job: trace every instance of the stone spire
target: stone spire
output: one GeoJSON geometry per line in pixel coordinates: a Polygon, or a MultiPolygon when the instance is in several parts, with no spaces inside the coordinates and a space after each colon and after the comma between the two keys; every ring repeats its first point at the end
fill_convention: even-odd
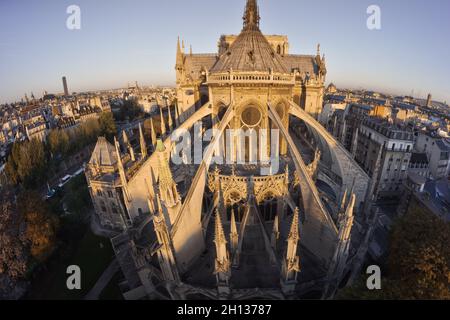
{"type": "Polygon", "coordinates": [[[179,195],[177,190],[177,186],[174,180],[170,169],[168,160],[166,154],[166,150],[162,140],[158,139],[157,144],[156,151],[158,154],[158,166],[159,180],[158,178],[159,185],[159,189],[161,197],[165,204],[168,208],[175,207],[179,203],[181,199],[179,195]]]}
{"type": "Polygon", "coordinates": [[[119,173],[120,178],[123,190],[127,200],[130,201],[130,199],[127,188],[127,180],[126,176],[121,157],[120,151],[119,144],[115,136],[114,138],[114,143],[116,151],[117,161],[119,173]]]}
{"type": "Polygon", "coordinates": [[[338,228],[343,220],[345,213],[346,207],[346,203],[348,196],[348,190],[346,189],[342,198],[341,203],[339,209],[337,222],[338,226],[338,228]]]}
{"type": "Polygon", "coordinates": [[[317,148],[315,152],[315,154],[313,162],[310,164],[309,164],[307,168],[313,181],[316,181],[318,172],[321,155],[321,151],[317,148]]]}
{"type": "Polygon", "coordinates": [[[276,215],[274,219],[274,222],[271,237],[271,245],[274,250],[276,250],[277,246],[277,243],[280,236],[279,223],[279,215],[276,215]]]}
{"type": "Polygon", "coordinates": [[[135,160],[135,155],[134,150],[127,135],[125,130],[122,131],[124,145],[125,145],[128,150],[129,153],[132,161],[134,162],[136,159],[135,160]]]}
{"type": "Polygon", "coordinates": [[[141,154],[143,159],[145,159],[147,156],[147,148],[143,132],[141,124],[139,124],[139,128],[140,142],[141,154]]]}
{"type": "Polygon", "coordinates": [[[168,112],[168,122],[169,130],[171,131],[173,128],[173,123],[170,107],[169,103],[167,106],[168,112]]]}
{"type": "Polygon", "coordinates": [[[238,246],[238,244],[239,237],[238,232],[236,222],[234,209],[232,209],[231,214],[231,222],[230,233],[231,251],[234,253],[238,246]]]}
{"type": "Polygon", "coordinates": [[[178,102],[176,99],[175,102],[176,100],[175,105],[175,122],[177,129],[180,125],[179,116],[178,104],[178,102]]]}
{"type": "Polygon", "coordinates": [[[155,129],[154,127],[153,118],[150,118],[151,134],[152,146],[153,144],[154,149],[156,149],[157,138],[155,129]]]}
{"type": "Polygon", "coordinates": [[[130,143],[126,132],[125,130],[122,130],[122,137],[124,145],[128,147],[129,143],[130,143]]]}
{"type": "Polygon", "coordinates": [[[350,238],[354,220],[354,208],[356,200],[356,196],[352,193],[347,207],[345,213],[343,220],[340,224],[338,239],[338,243],[329,267],[328,274],[328,283],[324,291],[323,298],[328,298],[333,296],[337,289],[343,277],[348,257],[350,245],[350,238]]]}
{"type": "Polygon", "coordinates": [[[350,239],[350,235],[353,224],[354,218],[354,208],[356,200],[356,198],[355,194],[352,194],[349,203],[345,212],[345,216],[344,220],[340,229],[339,236],[342,241],[346,242],[350,239]]]}
{"type": "Polygon", "coordinates": [[[298,244],[300,238],[299,231],[299,210],[300,209],[296,208],[294,214],[293,219],[287,241],[288,245],[287,244],[286,256],[284,260],[283,259],[281,281],[282,291],[286,294],[290,294],[294,292],[297,281],[297,273],[300,272],[300,260],[297,254],[297,250],[298,244]]]}
{"type": "Polygon", "coordinates": [[[259,29],[259,23],[260,19],[256,0],[248,0],[243,18],[244,24],[242,31],[228,49],[226,53],[221,55],[215,65],[209,70],[211,74],[229,72],[255,72],[274,73],[291,74],[291,69],[287,67],[284,60],[273,48],[266,38],[259,29]]]}
{"type": "MultiPolygon", "coordinates": [[[[299,240],[299,210],[300,209],[296,208],[293,217],[293,219],[287,241],[292,243],[296,247],[291,249],[296,249],[297,244],[299,240]]],[[[289,256],[293,257],[296,253],[296,250],[292,250],[294,251],[290,253],[288,251],[288,258],[289,256]]]]}
{"type": "MultiPolygon", "coordinates": [[[[153,186],[148,183],[147,179],[145,179],[145,182],[147,186],[147,191],[148,195],[147,202],[150,214],[154,214],[156,210],[154,203],[154,199],[155,200],[153,196],[154,192],[153,186]]],[[[150,170],[152,170],[151,168],[150,170]]]]}
{"type": "Polygon", "coordinates": [[[182,51],[180,43],[180,39],[178,36],[177,47],[176,65],[176,69],[182,69],[183,67],[184,53],[182,51]]]}
{"type": "Polygon", "coordinates": [[[244,22],[243,29],[246,30],[259,30],[259,25],[260,19],[258,6],[256,0],[247,0],[247,2],[245,12],[243,18],[244,22]]]}
{"type": "Polygon", "coordinates": [[[215,227],[215,235],[214,242],[216,245],[216,252],[218,253],[218,257],[220,256],[221,258],[225,257],[224,252],[226,252],[226,246],[225,247],[225,251],[221,250],[223,249],[222,245],[226,245],[227,244],[226,238],[224,232],[221,219],[219,210],[217,209],[216,208],[215,227]]]}
{"type": "Polygon", "coordinates": [[[131,159],[131,161],[135,162],[136,160],[135,153],[133,148],[131,144],[129,144],[128,147],[129,152],[131,159]]]}
{"type": "Polygon", "coordinates": [[[228,252],[226,246],[227,242],[225,236],[222,224],[220,215],[219,210],[216,210],[215,225],[215,236],[214,241],[216,249],[215,269],[214,272],[215,273],[218,287],[219,295],[225,294],[229,294],[229,283],[228,283],[230,275],[230,264],[228,252]]]}
{"type": "Polygon", "coordinates": [[[161,130],[161,134],[163,137],[166,133],[166,127],[164,118],[163,113],[162,107],[161,105],[159,106],[160,110],[160,117],[161,121],[160,119],[161,130]]]}
{"type": "Polygon", "coordinates": [[[180,279],[176,264],[174,255],[172,249],[171,240],[170,236],[165,219],[160,199],[159,194],[157,194],[157,198],[158,212],[153,219],[154,227],[158,242],[160,246],[157,251],[159,263],[160,265],[164,280],[177,283],[180,283],[180,279]]]}

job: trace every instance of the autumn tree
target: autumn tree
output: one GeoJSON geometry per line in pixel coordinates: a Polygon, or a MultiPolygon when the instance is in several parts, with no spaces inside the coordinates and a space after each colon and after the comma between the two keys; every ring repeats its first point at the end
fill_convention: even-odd
{"type": "Polygon", "coordinates": [[[400,219],[393,229],[391,243],[388,265],[389,271],[389,275],[395,282],[393,290],[397,293],[399,298],[404,299],[450,299],[450,223],[443,221],[419,205],[415,201],[411,204],[408,213],[400,219]]]}
{"type": "Polygon", "coordinates": [[[381,299],[410,300],[418,299],[425,300],[450,300],[450,223],[442,220],[413,200],[410,204],[409,209],[406,214],[395,222],[391,235],[388,261],[382,279],[382,290],[368,290],[365,281],[368,276],[362,276],[362,278],[350,287],[343,289],[338,295],[338,299],[381,299]]]}
{"type": "Polygon", "coordinates": [[[0,275],[3,275],[15,280],[24,276],[27,269],[28,256],[23,242],[20,236],[23,225],[23,220],[18,211],[14,199],[13,192],[3,189],[0,192],[0,275]]]}
{"type": "Polygon", "coordinates": [[[21,194],[18,200],[18,206],[26,224],[24,239],[29,246],[31,255],[39,261],[43,261],[49,254],[53,252],[56,242],[57,229],[59,224],[56,216],[52,214],[46,204],[36,192],[29,192],[21,194]]]}

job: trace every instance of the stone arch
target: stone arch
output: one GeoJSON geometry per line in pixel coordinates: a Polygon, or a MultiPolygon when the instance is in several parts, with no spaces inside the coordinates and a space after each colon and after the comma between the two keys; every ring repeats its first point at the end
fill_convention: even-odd
{"type": "Polygon", "coordinates": [[[274,188],[270,188],[263,191],[261,195],[258,195],[257,200],[257,204],[260,212],[265,221],[273,221],[275,217],[278,213],[278,203],[279,199],[283,197],[280,191],[274,188]]]}
{"type": "Polygon", "coordinates": [[[244,200],[244,198],[242,195],[242,191],[234,188],[233,189],[227,190],[227,191],[224,195],[225,204],[228,206],[231,206],[244,200]]]}
{"type": "Polygon", "coordinates": [[[250,105],[254,105],[261,109],[262,111],[264,108],[264,104],[259,101],[258,99],[254,98],[250,98],[243,100],[238,104],[236,106],[236,114],[238,114],[246,107],[250,105]]]}
{"type": "MultiPolygon", "coordinates": [[[[241,129],[249,135],[244,137],[244,142],[245,145],[242,159],[246,162],[250,161],[250,155],[252,154],[258,158],[259,152],[254,153],[256,151],[250,147],[250,135],[258,141],[258,136],[261,129],[268,128],[269,124],[267,116],[267,109],[256,99],[247,99],[239,104],[236,109],[236,113],[232,124],[233,128],[231,129],[241,129]],[[249,129],[254,129],[253,133],[250,133],[249,129]]],[[[239,158],[238,146],[240,140],[236,137],[235,143],[237,147],[235,160],[239,158]]]]}
{"type": "Polygon", "coordinates": [[[222,120],[225,113],[226,112],[229,105],[230,104],[228,104],[222,100],[219,100],[215,105],[215,112],[217,113],[217,117],[220,122],[222,120]]]}
{"type": "Polygon", "coordinates": [[[338,201],[338,194],[334,188],[327,182],[321,179],[317,179],[316,183],[317,189],[327,194],[328,197],[335,201],[338,201]]]}
{"type": "Polygon", "coordinates": [[[327,168],[337,179],[342,181],[340,193],[338,197],[342,197],[345,190],[353,187],[353,191],[356,195],[357,199],[357,203],[355,207],[357,208],[366,200],[366,194],[370,179],[368,175],[364,171],[356,162],[348,151],[319,123],[303,109],[295,103],[291,103],[290,114],[303,121],[313,135],[315,140],[320,144],[323,157],[324,160],[332,164],[327,168]]]}
{"type": "Polygon", "coordinates": [[[289,109],[290,103],[288,99],[283,98],[279,98],[274,101],[273,106],[274,106],[277,113],[282,121],[284,122],[289,115],[289,109]],[[280,108],[281,104],[284,108],[282,115],[280,108]]]}

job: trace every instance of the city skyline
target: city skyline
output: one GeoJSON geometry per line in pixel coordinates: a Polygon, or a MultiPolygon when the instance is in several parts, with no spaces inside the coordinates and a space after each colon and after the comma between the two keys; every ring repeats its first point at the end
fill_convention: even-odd
{"type": "MultiPolygon", "coordinates": [[[[34,93],[39,98],[44,90],[53,93],[62,93],[61,76],[67,76],[70,93],[121,87],[136,81],[144,85],[175,85],[175,72],[173,63],[178,35],[186,42],[186,52],[192,44],[194,52],[216,52],[217,48],[208,39],[217,38],[224,33],[235,34],[239,32],[244,1],[234,0],[230,4],[200,0],[194,5],[182,1],[148,2],[135,0],[125,4],[115,1],[90,3],[86,1],[76,1],[81,10],[81,30],[66,29],[67,7],[74,4],[68,1],[36,3],[26,1],[19,3],[5,1],[0,4],[0,80],[3,85],[0,89],[0,103],[17,101],[26,94],[34,93]],[[198,8],[221,13],[221,17],[205,15],[198,8]]],[[[413,95],[418,98],[424,98],[431,92],[434,100],[450,101],[448,70],[442,62],[450,53],[450,45],[443,40],[450,29],[450,2],[438,0],[432,7],[424,1],[407,2],[403,0],[392,3],[385,1],[350,1],[344,5],[326,1],[322,4],[288,0],[276,1],[260,1],[262,21],[261,28],[265,34],[285,33],[292,42],[291,53],[315,54],[318,40],[327,59],[328,83],[332,82],[341,87],[382,91],[389,94],[413,95]],[[371,3],[381,7],[381,30],[369,30],[366,25],[367,16],[366,9],[371,3]],[[286,10],[273,10],[280,5],[286,10]]]]}
{"type": "Polygon", "coordinates": [[[423,0],[370,3],[364,0],[309,2],[301,0],[234,0],[227,2],[200,0],[193,2],[144,0],[78,1],[69,0],[0,3],[0,212],[0,300],[96,300],[183,301],[176,315],[270,315],[271,301],[324,300],[450,300],[450,107],[439,102],[448,101],[447,54],[448,5],[436,0],[428,11],[423,0]],[[218,308],[188,306],[188,301],[236,301],[218,308]],[[9,95],[20,103],[1,104],[9,95]]]}

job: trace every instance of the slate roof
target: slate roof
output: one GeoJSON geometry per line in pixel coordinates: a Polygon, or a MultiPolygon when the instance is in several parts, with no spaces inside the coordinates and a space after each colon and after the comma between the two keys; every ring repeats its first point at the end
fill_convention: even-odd
{"type": "Polygon", "coordinates": [[[289,73],[288,68],[285,64],[283,58],[273,50],[266,37],[262,34],[260,30],[243,30],[236,40],[224,54],[223,53],[217,62],[211,70],[211,72],[226,72],[233,68],[233,71],[252,72],[256,71],[263,72],[269,72],[270,68],[275,73],[289,73]]]}
{"type": "Polygon", "coordinates": [[[99,137],[96,145],[89,162],[92,164],[97,163],[102,166],[114,166],[117,162],[116,151],[113,145],[107,141],[105,137],[99,137]]]}
{"type": "Polygon", "coordinates": [[[198,79],[201,77],[202,67],[209,71],[216,62],[218,58],[216,54],[189,54],[184,56],[184,61],[187,75],[190,75],[194,79],[198,79]]]}
{"type": "Polygon", "coordinates": [[[275,73],[290,73],[283,60],[282,56],[276,53],[266,38],[260,30],[259,25],[260,17],[258,7],[256,0],[248,0],[243,18],[244,22],[243,28],[241,32],[227,51],[221,55],[217,62],[210,71],[214,73],[226,72],[230,70],[245,72],[269,72],[270,69],[275,73]]]}
{"type": "Polygon", "coordinates": [[[288,69],[290,73],[293,69],[297,69],[301,72],[310,73],[311,75],[313,74],[317,74],[318,70],[317,66],[315,62],[315,56],[307,55],[287,55],[282,57],[283,61],[288,69]]]}

